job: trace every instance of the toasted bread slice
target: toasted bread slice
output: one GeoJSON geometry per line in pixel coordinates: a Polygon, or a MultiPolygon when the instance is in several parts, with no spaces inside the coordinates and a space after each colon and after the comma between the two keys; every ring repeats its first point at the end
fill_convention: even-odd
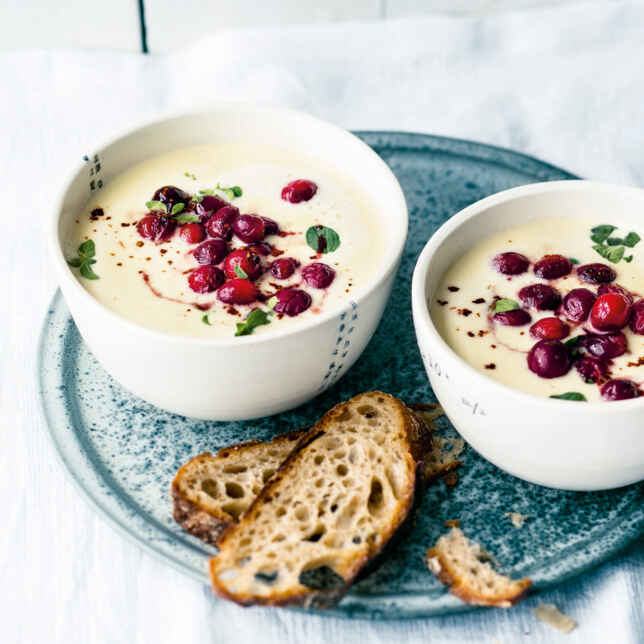
{"type": "Polygon", "coordinates": [[[221,449],[214,455],[208,452],[196,456],[181,467],[172,482],[171,491],[174,503],[174,519],[186,530],[195,536],[213,545],[226,527],[237,520],[248,508],[269,479],[284,461],[306,431],[297,430],[280,435],[268,442],[252,441],[221,449]]]}
{"type": "Polygon", "coordinates": [[[323,607],[339,598],[359,573],[383,548],[406,518],[412,506],[419,463],[431,440],[429,430],[400,401],[380,391],[359,395],[327,412],[300,441],[237,524],[229,525],[219,541],[219,554],[211,559],[210,572],[215,593],[243,605],[259,604],[276,605],[296,604],[323,607]]]}
{"type": "Polygon", "coordinates": [[[450,592],[466,602],[475,605],[493,606],[506,608],[512,606],[525,596],[532,583],[528,578],[515,581],[496,572],[489,563],[492,557],[482,549],[479,544],[470,542],[459,528],[454,527],[447,534],[440,537],[434,546],[427,551],[426,560],[429,569],[445,584],[449,586],[450,592]]]}

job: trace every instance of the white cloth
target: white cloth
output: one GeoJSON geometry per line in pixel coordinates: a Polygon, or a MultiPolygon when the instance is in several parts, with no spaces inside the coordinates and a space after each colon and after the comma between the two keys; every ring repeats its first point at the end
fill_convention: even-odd
{"type": "Polygon", "coordinates": [[[353,24],[226,32],[166,58],[100,53],[30,51],[0,54],[0,207],[3,223],[0,241],[1,300],[0,485],[3,495],[3,517],[0,533],[0,641],[9,643],[216,642],[488,642],[644,642],[644,546],[538,599],[532,598],[510,611],[486,610],[444,618],[384,623],[340,620],[265,609],[244,610],[214,599],[209,591],[122,538],[82,500],[57,461],[39,415],[34,370],[37,337],[45,309],[55,287],[45,256],[40,227],[53,205],[52,187],[79,157],[117,129],[163,112],[219,100],[265,101],[299,107],[349,128],[421,131],[486,141],[536,155],[589,178],[644,185],[644,161],[641,148],[644,131],[644,4],[591,2],[564,8],[527,10],[483,19],[437,17],[370,24],[353,24]],[[555,602],[581,625],[568,637],[536,621],[530,611],[540,600],[555,602]]]}

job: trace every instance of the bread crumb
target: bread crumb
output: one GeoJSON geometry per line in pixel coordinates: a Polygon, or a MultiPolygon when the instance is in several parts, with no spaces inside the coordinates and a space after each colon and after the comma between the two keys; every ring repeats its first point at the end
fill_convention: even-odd
{"type": "Polygon", "coordinates": [[[449,519],[451,520],[446,520],[444,524],[445,526],[450,528],[455,527],[460,527],[461,523],[459,519],[449,519]]]}
{"type": "Polygon", "coordinates": [[[538,619],[551,625],[564,633],[569,633],[578,626],[577,622],[559,611],[557,607],[553,604],[546,604],[540,603],[538,607],[533,610],[533,612],[538,619]]]}
{"type": "Polygon", "coordinates": [[[527,520],[532,517],[528,515],[524,515],[520,513],[516,512],[508,512],[503,515],[509,517],[512,524],[515,528],[522,528],[527,520]]]}

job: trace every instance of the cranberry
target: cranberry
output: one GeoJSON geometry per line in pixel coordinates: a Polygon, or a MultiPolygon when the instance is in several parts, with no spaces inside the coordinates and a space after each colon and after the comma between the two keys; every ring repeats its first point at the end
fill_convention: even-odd
{"type": "Polygon", "coordinates": [[[195,270],[189,275],[188,280],[189,285],[192,290],[198,293],[206,293],[214,291],[224,282],[224,276],[222,270],[210,265],[204,265],[195,270]]]}
{"type": "Polygon", "coordinates": [[[621,356],[627,351],[628,347],[627,340],[623,333],[619,332],[605,334],[589,334],[583,337],[582,342],[582,347],[588,352],[599,359],[608,360],[621,356]]]}
{"type": "Polygon", "coordinates": [[[549,285],[538,283],[521,288],[518,295],[524,306],[538,310],[556,310],[561,302],[561,297],[558,291],[549,285]]]}
{"type": "Polygon", "coordinates": [[[303,290],[295,289],[283,289],[276,294],[277,302],[274,307],[274,312],[285,314],[291,317],[298,315],[308,309],[312,302],[311,296],[303,290]]]}
{"type": "Polygon", "coordinates": [[[555,254],[550,254],[543,257],[535,263],[533,268],[535,275],[541,278],[550,280],[560,278],[569,274],[572,270],[572,264],[569,259],[561,255],[555,254]]]}
{"type": "Polygon", "coordinates": [[[601,263],[592,263],[577,267],[576,273],[579,279],[584,282],[595,284],[613,282],[616,277],[616,273],[613,269],[606,265],[601,263]]]}
{"type": "Polygon", "coordinates": [[[629,399],[639,397],[641,393],[637,385],[632,381],[625,379],[612,379],[601,386],[600,393],[603,399],[607,401],[613,401],[629,399]]]}
{"type": "Polygon", "coordinates": [[[228,248],[226,242],[222,239],[216,238],[204,242],[192,251],[193,255],[199,264],[208,265],[218,264],[225,258],[228,253],[228,248]]]}
{"type": "Polygon", "coordinates": [[[571,360],[566,346],[558,340],[541,340],[534,345],[528,354],[527,360],[529,369],[542,378],[553,378],[565,375],[571,369],[571,360]]]}
{"type": "Polygon", "coordinates": [[[511,326],[523,326],[531,322],[531,316],[527,311],[520,309],[516,309],[514,310],[496,313],[493,316],[494,321],[498,322],[504,325],[511,326]]]}
{"type": "Polygon", "coordinates": [[[174,186],[165,186],[155,190],[152,200],[161,202],[165,204],[169,213],[172,210],[173,206],[179,203],[187,204],[191,197],[188,193],[174,186]]]}
{"type": "Polygon", "coordinates": [[[159,216],[151,214],[142,218],[137,225],[137,230],[140,236],[146,239],[150,239],[156,241],[165,241],[171,237],[176,227],[176,221],[172,218],[164,216],[159,216]]]}
{"type": "Polygon", "coordinates": [[[499,272],[506,275],[517,275],[523,273],[528,269],[529,261],[524,255],[514,252],[507,252],[496,255],[492,260],[492,266],[499,272]]]}
{"type": "Polygon", "coordinates": [[[256,215],[250,214],[246,214],[238,217],[234,220],[232,225],[235,235],[245,243],[252,243],[261,241],[265,234],[265,227],[263,219],[256,215]]]}
{"type": "Polygon", "coordinates": [[[632,304],[634,300],[633,294],[623,287],[617,284],[604,284],[599,287],[598,292],[599,295],[603,295],[607,293],[616,293],[620,294],[625,297],[630,304],[632,304]]]}
{"type": "Polygon", "coordinates": [[[606,363],[598,358],[590,357],[585,357],[575,362],[575,367],[582,378],[586,381],[591,381],[595,383],[605,380],[608,376],[608,367],[606,363]]]}
{"type": "Polygon", "coordinates": [[[291,203],[298,203],[309,200],[317,193],[317,185],[312,181],[303,179],[299,179],[291,182],[284,187],[281,192],[281,197],[282,199],[291,203]]]}
{"type": "Polygon", "coordinates": [[[326,264],[321,262],[315,262],[308,265],[302,269],[302,276],[305,282],[311,287],[321,289],[327,288],[333,281],[335,277],[335,270],[326,264]]]}
{"type": "Polygon", "coordinates": [[[299,264],[299,262],[293,258],[284,257],[276,260],[271,264],[271,274],[277,279],[287,279],[292,276],[299,264]]]}
{"type": "Polygon", "coordinates": [[[271,254],[272,249],[271,245],[265,242],[258,243],[247,246],[247,250],[251,251],[257,255],[266,256],[271,254]]]}
{"type": "Polygon", "coordinates": [[[558,318],[554,317],[548,317],[538,321],[530,327],[530,335],[535,338],[540,339],[560,340],[568,336],[570,331],[569,327],[558,318]]]}
{"type": "Polygon", "coordinates": [[[233,279],[244,276],[238,274],[235,269],[245,274],[248,279],[253,280],[257,279],[263,272],[262,262],[259,256],[247,249],[235,249],[225,259],[223,267],[225,273],[228,278],[233,279]]]}
{"type": "Polygon", "coordinates": [[[261,218],[264,223],[264,232],[265,236],[278,234],[279,230],[279,226],[277,222],[270,218],[262,216],[261,218]]]}
{"type": "Polygon", "coordinates": [[[209,235],[213,237],[219,237],[227,241],[231,239],[232,235],[232,229],[233,223],[239,215],[239,210],[233,206],[224,206],[212,215],[207,221],[206,228],[209,235]]]}
{"type": "Polygon", "coordinates": [[[180,228],[179,235],[186,243],[193,244],[201,243],[205,236],[205,232],[203,226],[198,223],[188,223],[180,228]]]}
{"type": "Polygon", "coordinates": [[[223,302],[229,304],[249,304],[256,300],[258,296],[258,291],[252,282],[247,279],[236,278],[228,281],[218,290],[217,297],[223,302]]]}
{"type": "Polygon", "coordinates": [[[594,328],[600,331],[611,331],[623,328],[628,322],[630,314],[631,306],[626,297],[618,293],[605,293],[597,298],[591,310],[590,317],[590,321],[594,328]]]}
{"type": "Polygon", "coordinates": [[[644,335],[644,299],[640,299],[633,305],[629,324],[630,328],[633,332],[637,334],[644,335]]]}
{"type": "Polygon", "coordinates": [[[563,312],[566,318],[571,321],[577,323],[584,322],[588,317],[595,301],[596,297],[590,290],[583,288],[578,288],[570,291],[563,299],[563,312]]]}
{"type": "Polygon", "coordinates": [[[229,203],[217,196],[213,195],[204,195],[201,201],[197,203],[203,211],[210,213],[216,213],[221,209],[225,207],[231,207],[229,203]]]}

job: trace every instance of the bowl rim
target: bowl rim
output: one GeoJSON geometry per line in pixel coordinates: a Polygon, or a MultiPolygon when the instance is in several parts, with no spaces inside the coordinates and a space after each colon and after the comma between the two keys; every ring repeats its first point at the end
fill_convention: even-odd
{"type": "Polygon", "coordinates": [[[467,375],[478,383],[491,389],[493,394],[505,397],[512,396],[518,403],[531,404],[540,404],[550,407],[565,404],[570,409],[577,409],[581,413],[588,409],[591,414],[641,409],[644,402],[644,396],[629,400],[615,401],[620,403],[618,409],[601,401],[591,401],[579,406],[577,401],[554,399],[518,390],[497,381],[479,372],[456,353],[441,336],[433,323],[425,296],[429,265],[435,254],[447,237],[451,235],[470,219],[488,210],[492,207],[523,197],[551,192],[572,191],[577,192],[594,191],[637,194],[644,198],[644,189],[632,186],[580,179],[571,180],[549,181],[523,185],[498,192],[473,203],[455,214],[439,227],[429,239],[420,254],[413,272],[411,294],[412,308],[416,334],[418,341],[419,327],[428,334],[431,344],[438,345],[467,375]]]}
{"type": "Polygon", "coordinates": [[[93,146],[94,150],[103,150],[149,127],[186,118],[197,118],[223,112],[235,112],[290,115],[324,127],[334,132],[347,142],[357,146],[367,156],[371,157],[389,176],[392,194],[397,203],[398,217],[391,219],[397,223],[395,234],[387,238],[385,261],[379,263],[372,277],[342,306],[329,310],[293,329],[277,329],[269,334],[240,336],[204,338],[170,333],[136,323],[113,311],[100,302],[84,289],[67,264],[58,235],[58,227],[67,193],[73,181],[85,166],[85,162],[76,164],[73,169],[66,174],[58,190],[45,232],[50,259],[55,266],[59,283],[70,289],[97,313],[133,332],[173,343],[186,343],[193,345],[230,347],[260,344],[288,336],[294,336],[308,331],[340,316],[355,304],[359,305],[381,287],[398,265],[404,249],[408,233],[408,208],[401,185],[391,169],[373,149],[353,133],[339,126],[300,110],[267,103],[233,102],[218,102],[205,108],[169,112],[122,127],[93,146]]]}

